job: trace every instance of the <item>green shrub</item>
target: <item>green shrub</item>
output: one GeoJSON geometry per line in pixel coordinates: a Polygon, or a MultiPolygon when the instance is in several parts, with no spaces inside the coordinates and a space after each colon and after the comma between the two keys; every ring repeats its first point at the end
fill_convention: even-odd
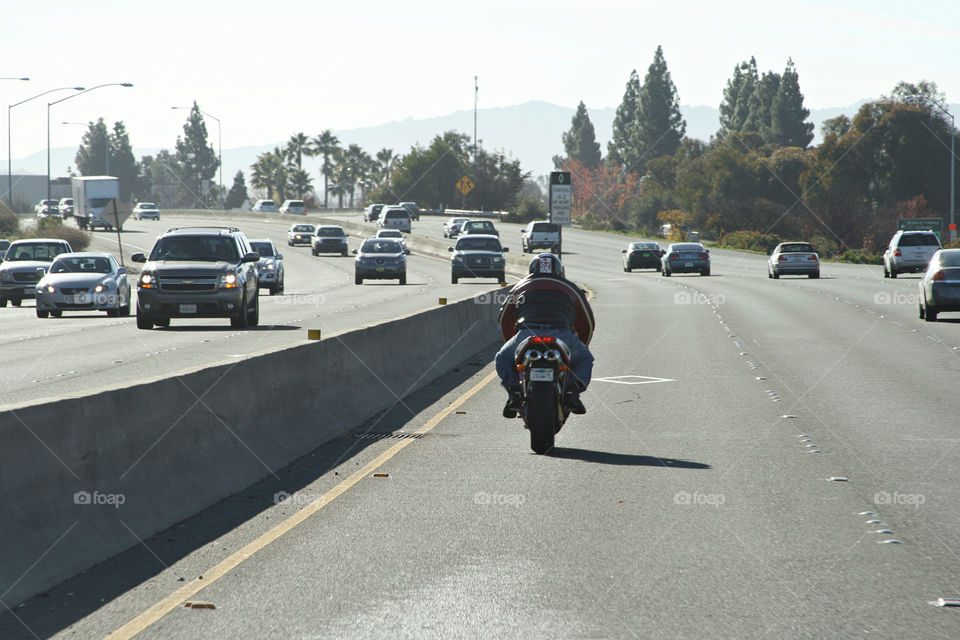
{"type": "Polygon", "coordinates": [[[943,244],[943,248],[946,249],[955,249],[960,248],[960,239],[959,239],[943,244]]]}
{"type": "Polygon", "coordinates": [[[882,254],[873,254],[867,253],[860,249],[846,250],[843,254],[839,256],[839,261],[844,262],[858,264],[869,264],[878,265],[883,263],[882,254]]]}
{"type": "Polygon", "coordinates": [[[74,227],[62,224],[59,220],[53,219],[49,219],[40,221],[36,228],[32,229],[30,233],[30,237],[38,237],[62,239],[68,241],[74,251],[82,251],[86,250],[90,243],[90,237],[88,233],[74,227]]]}
{"type": "Polygon", "coordinates": [[[744,230],[726,233],[719,240],[719,245],[735,248],[767,253],[777,246],[781,241],[780,237],[772,234],[763,234],[755,231],[744,230]]]}
{"type": "Polygon", "coordinates": [[[511,223],[524,223],[536,220],[544,220],[548,218],[549,213],[547,208],[543,202],[537,197],[530,195],[521,195],[518,205],[517,210],[500,216],[500,221],[511,223]]]}
{"type": "Polygon", "coordinates": [[[20,224],[18,216],[12,212],[4,205],[0,203],[0,236],[7,237],[18,234],[20,230],[20,224]]]}
{"type": "Polygon", "coordinates": [[[839,244],[835,241],[824,236],[817,235],[810,239],[810,243],[821,258],[829,258],[835,256],[839,253],[839,244]]]}

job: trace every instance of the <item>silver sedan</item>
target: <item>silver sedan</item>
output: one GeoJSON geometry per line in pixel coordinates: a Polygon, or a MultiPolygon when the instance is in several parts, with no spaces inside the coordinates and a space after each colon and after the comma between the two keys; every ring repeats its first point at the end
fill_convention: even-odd
{"type": "Polygon", "coordinates": [[[919,284],[920,290],[919,317],[929,322],[935,322],[939,313],[946,311],[960,311],[960,249],[942,249],[935,252],[929,261],[927,269],[923,274],[919,284]]]}
{"type": "Polygon", "coordinates": [[[805,275],[812,279],[820,278],[820,264],[818,255],[812,245],[806,242],[786,242],[780,244],[772,251],[768,260],[768,278],[777,279],[782,275],[805,275]]]}
{"type": "Polygon", "coordinates": [[[105,311],[109,317],[130,316],[131,288],[127,278],[127,269],[120,266],[111,254],[99,252],[61,253],[52,263],[46,274],[36,285],[36,314],[38,318],[60,317],[64,311],[105,311]]]}
{"type": "Polygon", "coordinates": [[[711,271],[711,264],[709,252],[701,243],[671,243],[661,259],[661,272],[663,276],[669,276],[674,273],[698,273],[703,276],[709,276],[711,271]]]}

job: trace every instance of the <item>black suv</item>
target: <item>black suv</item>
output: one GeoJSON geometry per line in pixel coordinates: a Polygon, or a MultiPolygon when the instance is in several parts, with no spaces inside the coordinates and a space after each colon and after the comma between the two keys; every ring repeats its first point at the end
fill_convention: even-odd
{"type": "Polygon", "coordinates": [[[131,255],[133,262],[145,263],[137,284],[137,327],[141,329],[169,326],[171,318],[229,317],[234,328],[257,326],[259,322],[258,274],[257,266],[260,256],[252,250],[248,240],[236,227],[186,227],[169,229],[158,238],[148,258],[142,252],[131,255]]]}

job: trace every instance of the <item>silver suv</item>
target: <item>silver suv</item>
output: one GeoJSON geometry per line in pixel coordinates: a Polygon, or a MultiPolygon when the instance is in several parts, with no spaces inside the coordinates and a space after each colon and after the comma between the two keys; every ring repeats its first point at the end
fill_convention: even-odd
{"type": "Polygon", "coordinates": [[[137,328],[169,327],[171,318],[230,318],[232,327],[245,328],[259,324],[259,281],[257,264],[261,256],[253,251],[246,236],[234,227],[187,227],[169,229],[157,239],[148,258],[144,253],[134,253],[130,260],[144,264],[137,285],[137,328]]]}
{"type": "Polygon", "coordinates": [[[891,240],[888,247],[883,256],[884,277],[896,278],[899,273],[925,271],[931,258],[935,252],[941,248],[940,240],[933,231],[898,231],[891,240]]]}

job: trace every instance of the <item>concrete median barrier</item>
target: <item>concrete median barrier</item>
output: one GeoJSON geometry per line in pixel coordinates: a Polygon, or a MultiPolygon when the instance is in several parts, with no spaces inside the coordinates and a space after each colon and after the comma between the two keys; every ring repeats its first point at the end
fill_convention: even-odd
{"type": "Polygon", "coordinates": [[[465,359],[497,341],[496,306],[487,295],[337,335],[169,377],[35,405],[0,407],[0,478],[4,499],[0,528],[0,599],[9,607],[121,551],[239,491],[397,402],[400,398],[428,384],[465,359]]]}

